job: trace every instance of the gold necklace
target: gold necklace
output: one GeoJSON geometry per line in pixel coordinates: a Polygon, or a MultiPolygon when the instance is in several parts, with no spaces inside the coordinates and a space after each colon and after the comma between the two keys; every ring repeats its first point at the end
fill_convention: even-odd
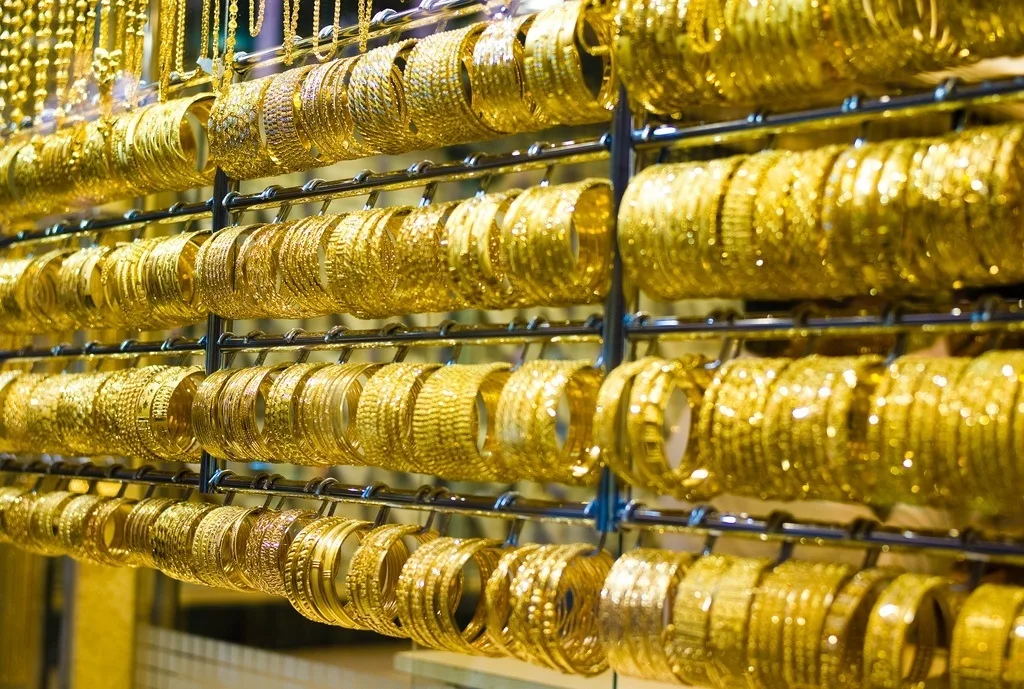
{"type": "Polygon", "coordinates": [[[38,0],[38,20],[35,35],[35,41],[37,46],[37,55],[35,63],[35,87],[33,93],[33,112],[35,120],[38,124],[42,117],[48,92],[48,77],[50,62],[50,54],[53,48],[49,42],[52,35],[53,7],[53,0],[38,0]]]}
{"type": "Polygon", "coordinates": [[[298,25],[300,5],[300,0],[284,0],[283,4],[284,36],[283,55],[285,64],[289,65],[293,62],[294,56],[294,46],[298,25]]]}
{"type": "Polygon", "coordinates": [[[359,48],[361,52],[366,52],[372,17],[372,0],[359,0],[358,11],[358,22],[359,48]]]}
{"type": "Polygon", "coordinates": [[[219,82],[219,87],[221,91],[225,90],[230,86],[234,72],[234,51],[236,43],[235,34],[237,30],[238,20],[238,0],[230,0],[228,7],[227,28],[225,39],[225,46],[223,60],[219,82]]]}
{"type": "Polygon", "coordinates": [[[142,79],[145,43],[145,27],[148,22],[149,9],[147,0],[135,0],[129,19],[131,23],[126,70],[130,76],[129,83],[126,89],[126,97],[129,107],[134,107],[137,90],[142,79]]]}
{"type": "Polygon", "coordinates": [[[74,19],[74,8],[71,0],[59,0],[57,14],[56,42],[54,46],[54,63],[55,73],[54,80],[56,95],[56,104],[55,117],[59,125],[64,116],[70,75],[71,54],[74,46],[73,39],[74,31],[72,26],[74,19]]]}
{"type": "Polygon", "coordinates": [[[178,38],[176,14],[178,9],[177,0],[160,0],[159,16],[163,27],[158,58],[159,84],[159,99],[163,101],[167,100],[171,73],[174,69],[175,45],[178,38]]]}
{"type": "Polygon", "coordinates": [[[88,84],[91,73],[91,62],[95,46],[96,0],[76,0],[76,7],[77,11],[74,46],[73,73],[74,81],[68,95],[68,104],[76,104],[86,100],[88,93],[88,84]]]}
{"type": "Polygon", "coordinates": [[[12,11],[9,23],[8,76],[7,85],[9,96],[10,111],[9,112],[10,120],[15,129],[19,128],[22,116],[22,110],[25,98],[25,92],[21,85],[22,34],[21,33],[25,16],[25,6],[23,0],[13,0],[11,7],[12,11]]]}
{"type": "Polygon", "coordinates": [[[259,0],[258,11],[256,7],[256,0],[250,0],[249,5],[249,32],[251,37],[255,37],[259,35],[264,21],[266,7],[265,0],[259,0]]]}
{"type": "Polygon", "coordinates": [[[313,54],[319,62],[323,62],[332,57],[336,52],[339,41],[341,5],[340,0],[335,0],[332,28],[332,37],[329,51],[325,53],[319,52],[319,42],[320,32],[319,21],[321,0],[314,0],[313,13],[313,17],[314,33],[312,37],[312,43],[311,50],[313,54]]]}
{"type": "Polygon", "coordinates": [[[121,54],[120,50],[111,47],[111,35],[115,30],[117,21],[111,0],[101,0],[101,7],[99,19],[99,35],[98,44],[93,50],[92,73],[99,88],[101,112],[104,116],[110,115],[113,107],[113,86],[120,67],[121,54]]]}
{"type": "Polygon", "coordinates": [[[2,31],[0,31],[0,128],[4,127],[6,123],[5,117],[9,99],[8,82],[8,65],[10,57],[10,28],[13,21],[11,9],[12,0],[2,0],[2,31]]]}

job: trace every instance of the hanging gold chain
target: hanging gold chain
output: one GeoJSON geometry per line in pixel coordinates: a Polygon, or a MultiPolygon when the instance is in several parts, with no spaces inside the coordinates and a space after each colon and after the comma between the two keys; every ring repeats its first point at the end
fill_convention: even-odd
{"type": "Polygon", "coordinates": [[[294,49],[295,39],[297,32],[300,7],[300,0],[284,0],[282,4],[283,6],[283,23],[284,27],[283,46],[283,57],[285,65],[290,65],[294,59],[294,49]]]}
{"type": "Polygon", "coordinates": [[[265,0],[258,0],[258,10],[256,6],[257,0],[250,0],[249,5],[249,32],[251,37],[255,37],[259,35],[264,21],[266,7],[265,0]]]}
{"type": "Polygon", "coordinates": [[[74,46],[73,38],[74,34],[73,24],[75,19],[73,0],[59,0],[57,14],[56,43],[54,47],[54,61],[55,73],[54,80],[56,95],[56,104],[55,117],[59,124],[65,113],[70,77],[71,57],[74,46]]]}
{"type": "Polygon", "coordinates": [[[22,53],[22,31],[25,14],[25,6],[23,0],[14,0],[11,4],[11,14],[9,24],[8,73],[7,84],[10,110],[9,112],[10,120],[15,127],[19,127],[23,112],[22,110],[24,101],[20,92],[22,53]]]}
{"type": "Polygon", "coordinates": [[[33,114],[36,121],[40,121],[44,110],[48,93],[48,78],[51,52],[54,48],[51,44],[53,16],[53,0],[39,0],[38,5],[37,25],[35,34],[35,38],[37,54],[35,64],[35,79],[33,95],[33,114]]]}
{"type": "Polygon", "coordinates": [[[361,52],[365,52],[367,47],[372,16],[372,0],[359,0],[358,13],[359,48],[361,52]]]}
{"type": "Polygon", "coordinates": [[[320,0],[314,0],[313,17],[313,24],[315,28],[312,40],[311,50],[313,54],[319,62],[323,62],[332,57],[336,52],[339,41],[341,4],[339,0],[335,0],[334,5],[334,11],[332,21],[332,32],[330,48],[328,52],[323,53],[319,52],[320,36],[319,18],[320,16],[320,0]]]}
{"type": "Polygon", "coordinates": [[[228,7],[227,28],[225,39],[225,48],[224,52],[222,73],[220,83],[221,90],[226,90],[231,83],[234,71],[234,51],[236,43],[236,34],[238,22],[238,0],[230,0],[228,7]]]}

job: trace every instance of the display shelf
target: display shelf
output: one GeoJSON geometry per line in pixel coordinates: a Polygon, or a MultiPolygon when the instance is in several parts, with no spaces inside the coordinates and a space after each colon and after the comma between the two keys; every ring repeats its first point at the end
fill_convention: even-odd
{"type": "MultiPolygon", "coordinates": [[[[717,512],[713,505],[700,505],[687,509],[665,509],[634,501],[617,508],[617,526],[626,531],[680,531],[704,535],[713,539],[727,535],[789,544],[829,545],[865,549],[872,553],[889,550],[927,553],[969,559],[973,561],[1024,564],[1024,533],[996,535],[977,529],[920,530],[882,524],[874,520],[856,519],[847,525],[796,519],[785,511],[776,511],[765,517],[717,512]]],[[[496,496],[456,494],[438,486],[424,485],[417,489],[396,489],[381,483],[366,485],[343,484],[332,478],[321,477],[308,481],[290,480],[265,473],[245,477],[223,469],[211,477],[211,493],[235,493],[271,498],[289,498],[504,519],[541,521],[594,526],[598,507],[597,501],[583,502],[527,499],[512,490],[496,496]]],[[[142,467],[138,469],[88,463],[28,461],[0,458],[0,473],[101,481],[114,481],[129,484],[179,487],[187,490],[201,487],[200,475],[189,469],[171,471],[142,467]]]]}
{"type": "Polygon", "coordinates": [[[642,150],[667,146],[693,148],[774,135],[788,134],[856,125],[875,119],[899,119],[934,113],[954,112],[963,108],[1024,101],[1024,76],[971,84],[965,84],[956,79],[949,80],[931,90],[914,90],[904,93],[874,97],[850,96],[838,105],[782,112],[754,112],[743,118],[694,124],[653,124],[633,132],[634,146],[642,150]]]}

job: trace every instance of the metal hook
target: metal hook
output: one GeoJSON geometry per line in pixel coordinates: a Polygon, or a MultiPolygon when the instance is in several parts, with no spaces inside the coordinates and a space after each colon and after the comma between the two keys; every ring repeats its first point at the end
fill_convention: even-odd
{"type": "MultiPolygon", "coordinates": [[[[166,338],[159,349],[164,352],[173,351],[174,346],[181,342],[188,341],[183,336],[177,335],[166,338]]],[[[184,352],[177,357],[172,358],[171,365],[179,366],[184,365],[189,356],[189,352],[184,352]]]]}
{"type": "MultiPolygon", "coordinates": [[[[408,332],[408,328],[402,323],[395,322],[388,324],[381,328],[380,334],[382,338],[387,338],[399,332],[408,332]]],[[[396,347],[396,352],[391,363],[401,363],[406,357],[409,351],[409,346],[400,346],[396,347]]]]}
{"type": "Polygon", "coordinates": [[[592,557],[596,557],[600,555],[604,552],[608,537],[608,532],[605,531],[600,532],[598,541],[593,551],[587,556],[592,557]]]}
{"type": "MultiPolygon", "coordinates": [[[[343,339],[344,334],[348,332],[348,328],[343,325],[335,325],[324,335],[324,342],[330,344],[343,339]]],[[[340,351],[338,362],[339,364],[348,362],[352,354],[352,347],[343,347],[340,351]]]]}
{"type": "MultiPolygon", "coordinates": [[[[892,348],[886,358],[885,365],[888,366],[892,364],[898,359],[906,354],[909,338],[907,332],[897,332],[892,348]]],[[[901,310],[898,304],[884,310],[883,325],[887,328],[895,328],[898,324],[901,310]]]]}
{"type": "Polygon", "coordinates": [[[550,186],[551,182],[551,177],[555,169],[555,165],[551,164],[546,167],[544,175],[537,186],[546,187],[550,186]]]}
{"type": "Polygon", "coordinates": [[[225,492],[223,506],[229,506],[232,504],[236,494],[234,491],[225,491],[222,486],[223,480],[236,473],[226,469],[217,469],[210,481],[211,486],[217,491],[225,492]]]}
{"type": "MultiPolygon", "coordinates": [[[[273,474],[271,475],[267,475],[262,481],[259,486],[260,490],[272,491],[276,482],[285,478],[279,474],[273,474]]],[[[271,491],[267,496],[262,509],[265,511],[270,509],[275,496],[271,491]]],[[[258,478],[254,478],[253,484],[256,484],[258,478]]],[[[277,508],[280,509],[280,503],[277,508]]]]}
{"type": "MultiPolygon", "coordinates": [[[[195,473],[188,469],[182,469],[172,477],[171,482],[174,485],[180,485],[181,480],[186,476],[195,473]]],[[[187,502],[191,497],[194,491],[194,487],[188,486],[181,499],[182,502],[187,502]]]]}
{"type": "Polygon", "coordinates": [[[480,178],[476,192],[474,193],[475,198],[482,198],[487,195],[489,189],[495,176],[491,174],[487,174],[480,178]]]}
{"type": "MultiPolygon", "coordinates": [[[[512,507],[522,497],[519,492],[510,490],[503,493],[497,498],[494,504],[494,508],[495,512],[500,513],[506,509],[512,507]]],[[[504,547],[512,547],[518,545],[520,536],[525,523],[524,519],[517,517],[513,517],[508,534],[504,543],[504,547]]]]}
{"type": "MultiPolygon", "coordinates": [[[[426,533],[430,531],[436,520],[438,524],[436,530],[439,535],[444,535],[447,531],[452,516],[448,513],[440,513],[435,509],[431,509],[425,523],[421,529],[420,533],[426,533]]],[[[450,495],[450,491],[443,486],[430,488],[429,492],[424,496],[421,497],[417,492],[416,501],[422,504],[434,504],[439,497],[450,495]]]]}
{"type": "MultiPolygon", "coordinates": [[[[766,520],[765,534],[771,536],[784,536],[784,526],[793,520],[793,516],[788,512],[780,510],[776,510],[771,513],[766,520]]],[[[787,539],[783,539],[780,549],[775,561],[776,566],[788,561],[792,556],[794,548],[794,543],[787,539]]]]}
{"type": "MultiPolygon", "coordinates": [[[[137,481],[142,481],[147,473],[154,470],[153,465],[143,465],[137,469],[134,478],[137,481]]],[[[152,483],[148,487],[142,499],[148,499],[152,497],[156,490],[158,484],[152,483]]]]}
{"type": "Polygon", "coordinates": [[[430,205],[435,197],[438,185],[436,182],[430,182],[425,186],[424,191],[418,203],[418,207],[422,208],[430,205]]]}
{"type": "Polygon", "coordinates": [[[336,485],[340,482],[336,478],[328,476],[321,479],[314,490],[314,496],[322,501],[317,514],[323,517],[326,511],[326,516],[334,516],[338,503],[330,501],[329,498],[323,498],[323,492],[329,486],[336,485]],[[328,511],[328,504],[330,507],[328,511]]]}
{"type": "MultiPolygon", "coordinates": [[[[537,332],[541,327],[549,325],[547,319],[540,316],[535,316],[526,326],[527,332],[537,332]]],[[[524,343],[517,360],[513,367],[514,370],[519,369],[526,361],[527,354],[532,343],[528,338],[524,343]]],[[[549,343],[546,339],[541,345],[541,350],[538,358],[543,358],[549,343]]],[[[510,329],[514,326],[510,323],[510,329]]]]}
{"type": "MultiPolygon", "coordinates": [[[[707,504],[702,504],[695,507],[690,513],[688,519],[688,524],[691,528],[698,529],[707,529],[707,521],[718,514],[717,510],[711,505],[707,504]]],[[[701,553],[705,557],[711,555],[720,535],[718,532],[708,531],[701,553]]]]}
{"type": "MultiPolygon", "coordinates": [[[[438,335],[441,340],[447,339],[452,329],[458,326],[457,322],[451,319],[446,319],[438,326],[438,335]]],[[[457,363],[462,351],[462,343],[455,343],[445,365],[453,365],[457,363]]]]}
{"type": "MultiPolygon", "coordinates": [[[[244,336],[243,341],[247,347],[254,339],[265,335],[265,332],[257,329],[251,331],[244,336]]],[[[269,349],[265,349],[258,352],[257,357],[253,365],[256,367],[263,366],[269,353],[269,349]]]]}
{"type": "MultiPolygon", "coordinates": [[[[297,327],[289,330],[283,338],[285,343],[290,346],[294,346],[294,343],[298,336],[306,334],[307,330],[297,327]]],[[[304,363],[308,360],[310,352],[308,348],[302,346],[299,350],[295,363],[299,364],[304,363]]]]}
{"type": "MultiPolygon", "coordinates": [[[[847,535],[850,540],[858,543],[863,542],[867,543],[874,531],[881,524],[877,520],[864,518],[857,518],[852,521],[849,526],[847,535]]],[[[876,546],[868,545],[865,552],[865,557],[861,567],[862,570],[876,567],[882,551],[882,547],[876,546]]]]}

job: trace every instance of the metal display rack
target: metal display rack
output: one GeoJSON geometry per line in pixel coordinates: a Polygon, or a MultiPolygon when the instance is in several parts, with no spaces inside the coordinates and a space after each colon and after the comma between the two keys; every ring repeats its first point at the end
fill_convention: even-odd
{"type": "MultiPolygon", "coordinates": [[[[658,148],[703,146],[809,130],[1024,100],[1024,77],[967,85],[949,81],[932,90],[873,98],[850,97],[839,106],[774,114],[758,113],[732,121],[690,125],[659,125],[636,129],[624,92],[614,112],[609,133],[597,139],[532,146],[508,153],[472,155],[461,161],[436,165],[426,160],[403,170],[380,173],[366,171],[339,181],[314,180],[298,187],[271,186],[256,194],[238,194],[236,182],[217,170],[212,198],[201,203],[179,204],[157,211],[130,211],[123,216],[64,223],[0,240],[0,247],[85,233],[211,218],[213,233],[227,227],[241,212],[342,198],[548,167],[556,164],[608,160],[615,208],[635,170],[636,153],[658,148]]],[[[323,349],[352,347],[447,346],[539,341],[601,341],[603,366],[611,370],[624,360],[629,342],[662,337],[689,339],[730,338],[774,339],[834,334],[895,334],[916,331],[940,333],[1024,329],[1024,303],[1015,294],[945,311],[918,312],[893,309],[879,314],[843,316],[806,316],[767,314],[697,319],[659,318],[627,313],[621,258],[616,247],[604,315],[581,322],[466,326],[445,324],[438,328],[390,327],[377,331],[336,329],[323,333],[233,335],[221,317],[210,314],[206,337],[149,343],[91,344],[0,352],[0,360],[172,354],[204,355],[207,374],[222,368],[228,353],[292,348],[323,349]]],[[[0,460],[0,472],[188,487],[207,494],[238,492],[519,519],[541,519],[593,525],[602,535],[621,529],[676,529],[717,535],[736,534],[794,542],[831,543],[858,547],[912,549],[959,554],[972,559],[1024,560],[1024,539],[986,539],[974,532],[917,532],[860,520],[849,526],[799,521],[782,512],[763,518],[720,514],[705,506],[687,510],[662,510],[627,501],[623,489],[609,469],[603,472],[595,498],[587,503],[526,500],[511,493],[495,496],[456,495],[429,487],[413,492],[381,486],[351,486],[329,481],[313,484],[264,476],[243,477],[224,471],[217,458],[203,454],[199,472],[134,471],[114,466],[27,463],[0,460]]],[[[483,10],[478,0],[435,0],[407,12],[377,15],[372,36],[385,35],[483,10]]],[[[236,56],[236,62],[249,68],[280,60],[280,47],[270,51],[236,56]]],[[[343,43],[355,40],[355,28],[344,30],[343,43]]],[[[298,53],[307,48],[308,39],[296,43],[298,53]]]]}

